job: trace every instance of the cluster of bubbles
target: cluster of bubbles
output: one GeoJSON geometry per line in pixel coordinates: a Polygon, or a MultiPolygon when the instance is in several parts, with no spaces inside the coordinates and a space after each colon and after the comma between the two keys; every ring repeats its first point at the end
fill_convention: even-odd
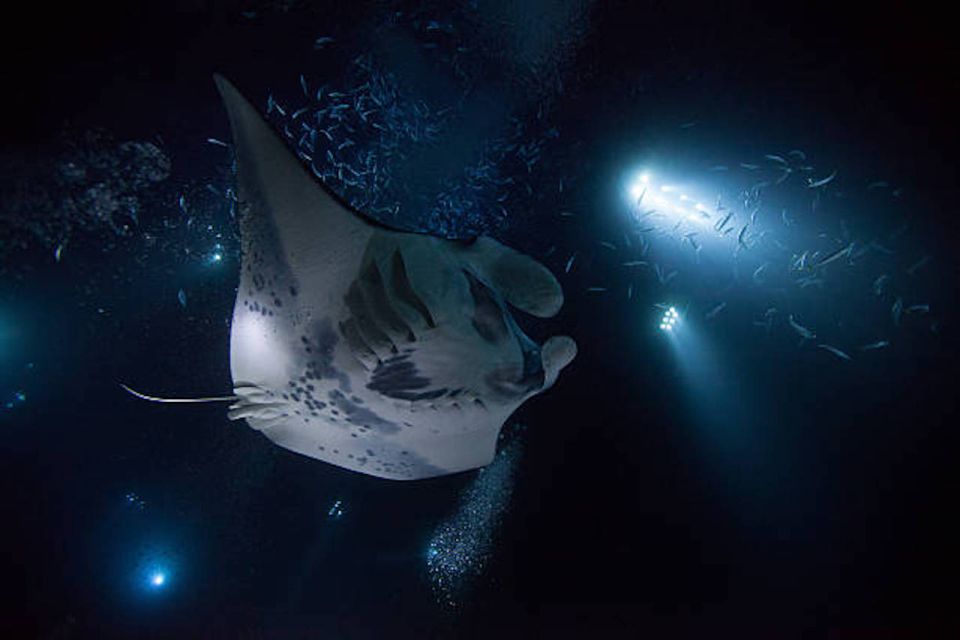
{"type": "Polygon", "coordinates": [[[446,606],[457,607],[466,590],[483,571],[493,551],[496,533],[504,515],[509,506],[514,484],[514,478],[522,453],[521,439],[514,436],[498,453],[491,464],[477,472],[476,478],[461,496],[455,512],[436,529],[429,542],[426,553],[426,564],[429,578],[438,602],[446,606]]]}
{"type": "Polygon", "coordinates": [[[79,231],[108,231],[121,236],[132,235],[138,224],[145,199],[154,187],[169,178],[171,166],[170,159],[157,143],[146,141],[116,141],[103,131],[87,131],[79,135],[63,134],[64,140],[59,150],[41,149],[32,157],[23,152],[0,156],[4,176],[0,184],[0,256],[12,249],[25,249],[33,241],[53,250],[58,261],[63,249],[73,234],[79,231]]]}
{"type": "Polygon", "coordinates": [[[143,511],[146,507],[146,501],[140,496],[132,491],[125,494],[124,499],[128,506],[138,511],[143,511]]]}
{"type": "Polygon", "coordinates": [[[14,408],[25,403],[27,399],[26,393],[21,390],[13,392],[4,404],[5,409],[9,410],[14,408]]]}
{"type": "Polygon", "coordinates": [[[329,520],[337,520],[341,519],[345,512],[344,508],[343,501],[338,498],[331,506],[328,511],[327,515],[329,520]]]}

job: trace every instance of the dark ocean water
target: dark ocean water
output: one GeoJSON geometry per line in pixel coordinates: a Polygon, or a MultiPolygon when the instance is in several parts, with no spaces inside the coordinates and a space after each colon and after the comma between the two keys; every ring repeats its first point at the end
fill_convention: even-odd
{"type": "Polygon", "coordinates": [[[955,331],[958,67],[950,26],[933,6],[849,8],[778,3],[672,7],[665,3],[475,2],[458,3],[174,3],[74,8],[30,7],[21,22],[7,24],[0,216],[0,487],[4,637],[407,638],[566,637],[953,638],[958,622],[950,585],[956,573],[957,337],[955,331]],[[552,389],[523,405],[507,423],[500,454],[487,470],[406,483],[367,477],[286,451],[240,422],[228,422],[222,405],[166,406],[136,401],[117,384],[175,397],[230,394],[229,331],[241,256],[234,206],[229,124],[211,78],[216,71],[231,79],[336,194],[385,224],[452,237],[488,234],[540,260],[559,277],[567,301],[556,319],[520,321],[539,343],[554,333],[574,336],[580,352],[552,389]],[[340,126],[321,133],[300,127],[330,109],[344,113],[340,126]],[[660,330],[661,316],[672,305],[682,317],[675,332],[660,330]]]}

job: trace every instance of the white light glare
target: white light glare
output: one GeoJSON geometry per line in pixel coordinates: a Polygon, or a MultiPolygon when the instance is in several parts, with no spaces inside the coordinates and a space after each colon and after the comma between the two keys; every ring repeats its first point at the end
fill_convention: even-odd
{"type": "Polygon", "coordinates": [[[671,331],[679,320],[679,315],[674,307],[670,307],[664,314],[660,324],[660,329],[666,331],[671,331]]]}
{"type": "Polygon", "coordinates": [[[150,583],[155,587],[160,587],[164,585],[166,581],[166,575],[162,572],[157,572],[152,575],[150,579],[150,583]]]}

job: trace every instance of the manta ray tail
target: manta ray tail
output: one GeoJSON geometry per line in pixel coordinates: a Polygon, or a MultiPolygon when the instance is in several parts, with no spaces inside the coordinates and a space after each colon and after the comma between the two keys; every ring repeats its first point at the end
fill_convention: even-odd
{"type": "Polygon", "coordinates": [[[123,389],[132,395],[140,399],[153,402],[164,403],[203,403],[228,402],[237,400],[237,396],[232,395],[228,396],[189,398],[167,398],[148,395],[135,390],[122,383],[119,383],[123,389]]]}

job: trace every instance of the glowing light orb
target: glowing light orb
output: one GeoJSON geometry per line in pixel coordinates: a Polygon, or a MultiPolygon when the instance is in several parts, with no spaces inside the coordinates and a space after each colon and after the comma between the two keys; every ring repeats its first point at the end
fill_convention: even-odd
{"type": "Polygon", "coordinates": [[[166,574],[162,571],[158,571],[153,573],[150,577],[150,583],[153,587],[158,588],[164,586],[166,582],[167,578],[166,574]]]}

